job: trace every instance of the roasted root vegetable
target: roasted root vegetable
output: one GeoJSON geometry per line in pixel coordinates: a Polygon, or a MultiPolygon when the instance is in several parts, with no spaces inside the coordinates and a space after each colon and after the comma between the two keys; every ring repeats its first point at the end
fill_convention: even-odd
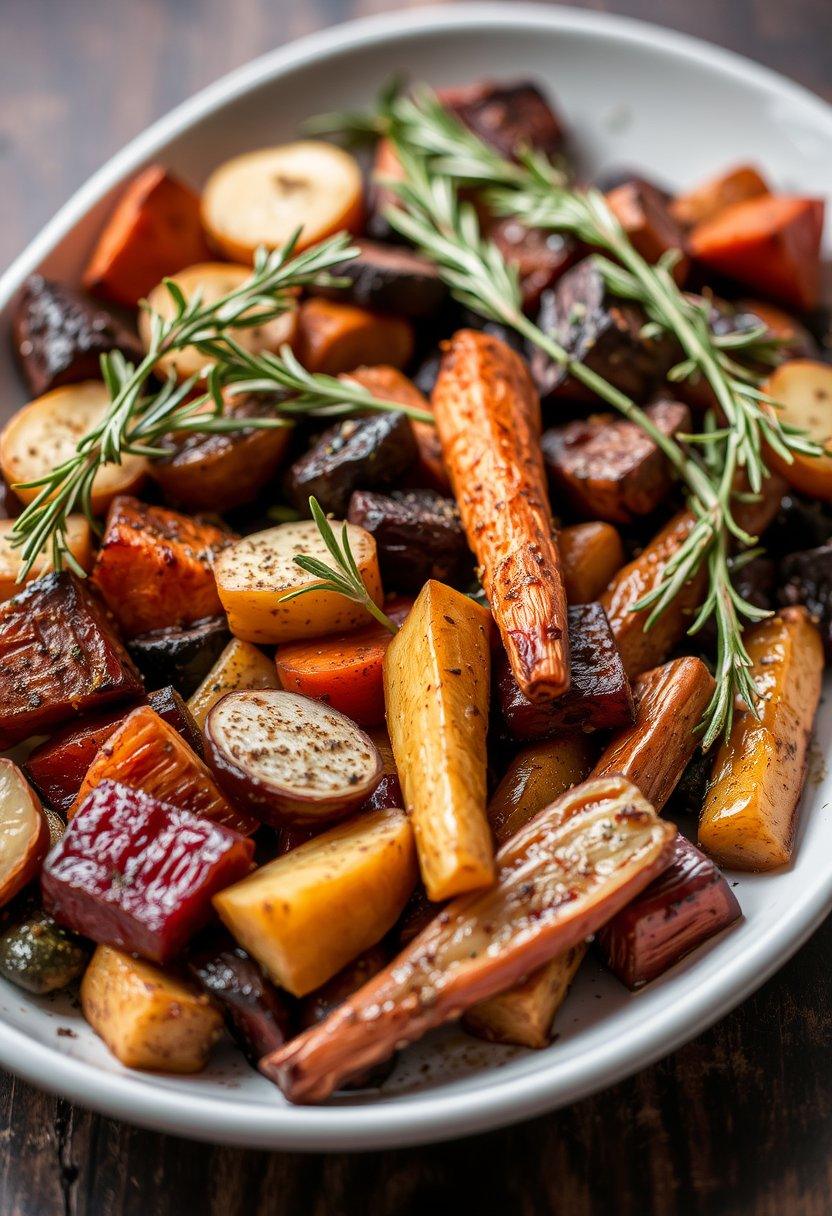
{"type": "Polygon", "coordinates": [[[557,534],[563,570],[563,578],[568,604],[583,604],[597,600],[624,563],[624,551],[620,535],[614,526],[600,522],[589,522],[565,527],[557,534]]]}
{"type": "Polygon", "coordinates": [[[258,964],[248,956],[244,950],[224,934],[215,936],[188,956],[188,970],[192,978],[223,1011],[227,1028],[251,1064],[255,1067],[263,1055],[278,1048],[292,1036],[293,1012],[286,997],[271,984],[258,964]]]}
{"type": "Polygon", "coordinates": [[[255,821],[232,806],[219,789],[204,762],[182,739],[177,731],[148,706],[141,706],[128,714],[101,747],[86,774],[69,814],[74,814],[92,790],[103,781],[115,782],[144,792],[152,797],[246,834],[253,830],[255,821]]]}
{"type": "Polygon", "coordinates": [[[315,496],[325,513],[345,519],[352,492],[359,487],[368,490],[395,486],[417,457],[416,445],[410,421],[404,413],[390,412],[347,419],[324,431],[314,442],[310,449],[291,465],[286,476],[286,494],[301,513],[308,514],[309,496],[315,496]]]}
{"type": "Polygon", "coordinates": [[[29,390],[36,397],[62,385],[95,378],[99,375],[100,356],[117,349],[130,361],[136,363],[141,357],[141,347],[136,334],[114,315],[72,288],[33,274],[26,280],[13,316],[13,339],[15,352],[29,390]]]}
{"type": "MultiPolygon", "coordinates": [[[[305,555],[326,561],[330,556],[314,521],[284,524],[250,535],[226,548],[214,562],[214,571],[219,595],[233,634],[244,641],[273,644],[348,630],[367,624],[367,613],[364,607],[332,592],[312,591],[292,600],[285,597],[319,581],[295,565],[295,556],[305,555]]],[[[362,529],[349,524],[347,536],[351,550],[367,591],[377,605],[383,601],[375,541],[362,529]]]]}
{"type": "Polygon", "coordinates": [[[467,538],[482,568],[482,584],[498,625],[514,676],[524,695],[534,702],[560,696],[569,687],[569,660],[565,595],[558,549],[549,509],[540,447],[540,405],[523,359],[497,338],[472,330],[461,330],[447,344],[433,398],[436,422],[467,538]]]}
{"type": "Polygon", "coordinates": [[[389,732],[406,808],[412,819],[422,875],[430,900],[440,900],[490,884],[494,878],[493,848],[486,813],[486,736],[488,720],[490,655],[489,634],[491,623],[488,611],[465,596],[432,580],[426,584],[402,626],[390,644],[384,659],[384,688],[389,732]]]}
{"type": "Polygon", "coordinates": [[[0,937],[0,976],[19,987],[36,995],[43,995],[65,988],[81,975],[89,961],[90,950],[86,942],[59,926],[52,917],[40,909],[27,914],[4,931],[0,937]]]}
{"type": "Polygon", "coordinates": [[[171,681],[183,696],[190,696],[210,670],[229,641],[230,635],[225,615],[206,617],[185,625],[173,625],[133,636],[127,643],[128,650],[142,674],[148,687],[154,690],[171,681]]]}
{"type": "Polygon", "coordinates": [[[666,870],[599,931],[598,943],[605,962],[621,981],[631,989],[635,989],[654,979],[741,916],[741,911],[733,891],[714,863],[683,837],[678,836],[673,859],[666,870]]]}
{"type": "Polygon", "coordinates": [[[362,178],[359,166],[350,154],[330,143],[308,139],[241,154],[222,163],[209,177],[202,195],[202,219],[212,244],[225,256],[235,261],[251,263],[257,247],[281,248],[299,231],[298,252],[341,230],[358,232],[363,218],[362,178]]]}
{"type": "Polygon", "coordinates": [[[310,372],[334,375],[349,372],[362,365],[386,363],[400,369],[411,359],[414,347],[413,329],[405,318],[371,312],[353,305],[312,297],[301,305],[298,318],[297,353],[301,362],[310,372]]]}
{"type": "MultiPolygon", "coordinates": [[[[36,481],[75,455],[79,440],[100,422],[110,404],[109,392],[100,380],[87,380],[56,388],[35,399],[12,416],[0,435],[0,468],[7,483],[22,502],[29,503],[40,491],[40,487],[26,489],[21,483],[36,481]]],[[[91,503],[94,514],[103,514],[114,497],[137,489],[146,476],[147,460],[141,456],[125,454],[120,464],[105,464],[96,472],[91,491],[91,503]]]]}
{"type": "Polygon", "coordinates": [[[84,287],[92,293],[133,308],[163,279],[195,263],[206,261],[210,256],[200,220],[198,195],[159,165],[151,165],[141,172],[127,187],[103,228],[83,276],[84,287]]]}
{"type": "MultiPolygon", "coordinates": [[[[547,430],[542,437],[541,445],[555,505],[565,502],[580,515],[615,523],[628,523],[655,510],[667,496],[672,484],[672,470],[657,444],[636,424],[610,415],[596,415],[547,430]]],[[[690,428],[691,420],[689,408],[682,403],[663,401],[647,406],[645,411],[657,428],[667,437],[690,428]]]]}
{"type": "MultiPolygon", "coordinates": [[[[832,438],[832,368],[827,363],[806,359],[795,359],[776,367],[762,388],[778,405],[772,410],[783,424],[794,426],[805,430],[813,440],[828,449],[832,438]]],[[[832,455],[813,457],[797,453],[790,462],[769,447],[766,453],[766,462],[799,492],[832,503],[832,455]]]]}
{"type": "Polygon", "coordinates": [[[228,929],[250,955],[259,961],[275,983],[300,997],[318,988],[359,954],[381,940],[396,921],[416,883],[417,871],[413,834],[407,817],[401,810],[381,810],[340,824],[256,871],[252,875],[214,897],[214,906],[228,929]]]}
{"type": "MultiPolygon", "coordinates": [[[[7,600],[19,592],[23,584],[18,581],[22,563],[19,549],[11,546],[11,535],[14,525],[14,520],[0,520],[0,600],[7,600]]],[[[68,549],[74,559],[83,570],[89,571],[93,563],[92,534],[89,522],[84,515],[72,515],[67,518],[66,539],[68,549]]],[[[44,575],[52,566],[51,556],[44,549],[24,581],[29,582],[44,575]]]]}
{"type": "Polygon", "coordinates": [[[352,243],[358,251],[357,256],[334,269],[333,274],[345,282],[337,286],[315,288],[316,294],[338,300],[346,300],[359,306],[382,313],[390,313],[416,320],[432,318],[440,311],[447,299],[447,290],[433,262],[406,247],[389,245],[365,239],[358,239],[352,243]]]}
{"type": "Polygon", "coordinates": [[[394,490],[389,494],[374,493],[362,488],[351,495],[347,519],[369,532],[375,538],[381,574],[386,587],[416,593],[429,578],[455,586],[464,580],[470,583],[472,575],[472,560],[456,503],[432,490],[394,490]]]}
{"type": "Polygon", "coordinates": [[[46,575],[0,606],[0,748],[4,749],[34,734],[42,733],[83,713],[100,711],[113,703],[137,698],[143,691],[141,679],[116,634],[108,614],[87,585],[67,571],[46,575]]]}
{"type": "Polygon", "coordinates": [[[533,817],[571,788],[586,779],[592,767],[596,749],[588,735],[576,731],[525,747],[514,756],[489,801],[488,816],[496,844],[502,846],[533,817]]]}
{"type": "Polygon", "coordinates": [[[372,740],[345,715],[306,696],[283,690],[252,690],[227,693],[211,710],[205,724],[206,754],[218,781],[237,805],[263,821],[278,826],[313,826],[344,817],[359,807],[376,786],[382,774],[382,761],[372,740]]]}
{"type": "Polygon", "coordinates": [[[805,780],[808,745],[821,687],[823,652],[819,631],[805,608],[793,606],[745,631],[744,639],[752,664],[752,673],[759,695],[759,720],[746,708],[736,711],[730,737],[719,746],[699,826],[699,844],[719,865],[742,870],[769,870],[789,862],[797,823],[797,807],[805,780]]]}
{"type": "Polygon", "coordinates": [[[675,252],[676,260],[672,273],[678,285],[684,283],[689,269],[689,261],[684,252],[685,244],[684,232],[662,192],[644,180],[634,179],[616,186],[607,194],[606,201],[635,250],[650,264],[656,264],[664,256],[675,252]]]}
{"type": "Polygon", "coordinates": [[[631,687],[605,611],[598,603],[569,605],[567,616],[571,666],[571,682],[567,692],[552,701],[534,703],[524,695],[507,663],[503,661],[498,665],[495,680],[501,715],[510,736],[518,740],[542,739],[567,729],[596,730],[628,724],[633,720],[633,701],[631,687]]]}
{"type": "Polygon", "coordinates": [[[691,254],[707,270],[728,276],[788,307],[807,310],[818,304],[821,281],[820,247],[824,220],[824,202],[820,199],[789,196],[764,195],[733,204],[695,226],[688,237],[691,254]]]}
{"type": "Polygon", "coordinates": [[[443,104],[451,110],[461,122],[504,157],[512,158],[531,148],[550,158],[563,152],[566,138],[563,123],[539,88],[533,83],[521,80],[509,82],[481,81],[467,86],[442,89],[439,94],[443,104]]]}
{"type": "Polygon", "coordinates": [[[622,777],[593,780],[572,789],[523,828],[498,854],[498,881],[492,889],[457,898],[389,965],[318,1027],[309,1030],[261,1062],[261,1069],[294,1102],[315,1102],[328,1097],[348,1076],[389,1056],[394,1048],[413,1041],[428,1031],[512,985],[552,957],[578,946],[649,884],[671,860],[676,829],[659,819],[637,789],[622,777]]]}
{"type": "Polygon", "coordinates": [[[246,875],[252,866],[254,843],[232,830],[154,798],[142,791],[106,780],[98,784],[81,803],[62,838],[49,855],[41,873],[41,891],[45,910],[60,924],[92,940],[136,954],[163,965],[181,953],[191,938],[210,919],[212,895],[246,875]]]}
{"type": "Polygon", "coordinates": [[[264,653],[250,643],[233,638],[226,646],[211,669],[189,699],[188,706],[199,729],[203,729],[209,711],[226,692],[254,689],[278,688],[279,682],[274,663],[264,653]]]}
{"type": "Polygon", "coordinates": [[[769,193],[768,185],[754,165],[743,164],[735,167],[674,198],[670,205],[671,215],[685,229],[713,219],[728,207],[769,193]]]}
{"type": "Polygon", "coordinates": [[[175,974],[106,946],[99,946],[85,974],[81,987],[81,1005],[86,1020],[120,1062],[128,1068],[184,1074],[202,1071],[214,1045],[222,1034],[223,1017],[209,997],[175,974]]]}
{"type": "Polygon", "coordinates": [[[465,1028],[478,1037],[491,1042],[515,1044],[535,1049],[543,1048],[551,1041],[552,1023],[586,954],[587,944],[581,941],[509,989],[472,1006],[464,1016],[465,1028]]]}
{"type": "Polygon", "coordinates": [[[148,505],[128,496],[119,496],[112,503],[92,576],[95,585],[104,597],[126,637],[132,637],[153,630],[190,623],[220,613],[221,607],[211,566],[212,560],[234,538],[222,529],[167,509],[148,505]]]}
{"type": "Polygon", "coordinates": [[[531,314],[537,307],[543,292],[553,287],[556,282],[580,257],[578,243],[569,236],[527,226],[513,216],[485,222],[485,232],[489,240],[494,243],[508,264],[515,267],[518,274],[523,310],[531,314]]]}
{"type": "Polygon", "coordinates": [[[38,872],[50,844],[49,825],[40,803],[18,766],[8,759],[0,759],[0,907],[7,904],[38,872]]]}

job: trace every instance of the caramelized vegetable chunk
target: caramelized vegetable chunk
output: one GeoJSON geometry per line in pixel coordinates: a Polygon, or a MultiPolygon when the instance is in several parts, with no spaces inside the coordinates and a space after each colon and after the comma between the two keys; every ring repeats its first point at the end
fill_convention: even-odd
{"type": "Polygon", "coordinates": [[[373,536],[376,542],[380,568],[385,585],[406,592],[417,593],[429,578],[454,586],[472,577],[472,561],[456,502],[430,490],[392,491],[388,496],[362,489],[351,494],[347,516],[349,522],[361,526],[373,536]]]}
{"type": "Polygon", "coordinates": [[[733,891],[714,863],[683,837],[678,836],[675,843],[675,853],[670,866],[628,905],[599,931],[598,943],[607,965],[628,988],[635,989],[656,978],[716,934],[741,917],[741,910],[733,891]]]}
{"type": "Polygon", "coordinates": [[[635,249],[650,264],[656,264],[662,256],[674,251],[680,256],[673,269],[673,277],[679,285],[685,282],[690,263],[684,254],[685,236],[661,192],[644,180],[636,181],[631,180],[616,187],[607,196],[606,201],[635,249]]]}
{"type": "Polygon", "coordinates": [[[222,529],[156,506],[149,506],[129,496],[120,496],[113,501],[92,577],[126,636],[131,637],[157,629],[190,623],[220,613],[222,608],[217,592],[211,565],[214,556],[234,539],[222,529]]]}
{"type": "Polygon", "coordinates": [[[0,605],[0,748],[4,749],[33,734],[42,733],[85,712],[95,711],[117,701],[138,697],[143,691],[140,677],[116,635],[108,615],[89,587],[70,573],[50,574],[28,585],[20,594],[0,605]]]}
{"type": "Polygon", "coordinates": [[[239,690],[279,687],[279,682],[273,661],[252,644],[233,638],[224,649],[214,665],[189,700],[188,706],[199,729],[203,728],[209,711],[225,693],[239,690]]]}
{"type": "MultiPolygon", "coordinates": [[[[668,462],[655,442],[636,424],[612,415],[597,415],[546,430],[541,443],[555,504],[563,498],[579,514],[616,523],[627,523],[656,509],[668,495],[672,484],[672,472],[668,462]]],[[[666,437],[690,429],[691,421],[689,408],[681,403],[661,401],[647,407],[645,413],[666,437]]]]}
{"type": "Polygon", "coordinates": [[[134,710],[121,722],[99,750],[84,778],[71,813],[75,812],[92,790],[103,781],[113,781],[143,791],[152,797],[246,834],[253,830],[255,823],[251,818],[236,811],[219,790],[205,764],[180,737],[177,731],[147,705],[134,710]]]}
{"type": "Polygon", "coordinates": [[[130,1068],[183,1074],[198,1073],[205,1065],[211,1050],[222,1033],[222,1017],[210,998],[182,979],[151,964],[105,946],[99,946],[86,972],[81,988],[81,1002],[85,1018],[121,1063],[130,1068]]]}
{"type": "Polygon", "coordinates": [[[447,289],[440,278],[435,263],[405,247],[389,245],[364,239],[358,239],[351,243],[359,251],[356,257],[334,268],[333,274],[348,281],[346,286],[322,288],[316,286],[314,294],[338,300],[346,299],[359,306],[385,314],[390,313],[416,320],[422,320],[433,317],[440,311],[447,298],[447,289]]]}
{"type": "Polygon", "coordinates": [[[212,667],[229,640],[230,635],[225,615],[208,617],[183,626],[176,625],[150,631],[131,638],[127,645],[130,653],[143,675],[148,687],[155,689],[172,681],[182,695],[189,696],[195,690],[212,667]]]}
{"type": "Polygon", "coordinates": [[[373,313],[353,305],[330,301],[320,298],[312,298],[305,301],[300,307],[297,350],[300,361],[310,372],[337,375],[366,364],[385,363],[402,368],[409,360],[413,352],[414,340],[411,325],[403,318],[373,313]]]}
{"type": "Polygon", "coordinates": [[[248,874],[253,857],[254,843],[225,827],[161,801],[140,790],[104,780],[82,801],[62,838],[49,855],[40,877],[44,907],[60,924],[99,943],[117,947],[163,965],[179,954],[190,939],[211,917],[211,895],[248,874]]]}
{"type": "MultiPolygon", "coordinates": [[[[21,550],[11,544],[15,520],[0,520],[0,601],[10,599],[20,591],[25,583],[18,581],[22,565],[21,550]]],[[[93,563],[92,532],[89,522],[85,516],[78,514],[67,516],[66,542],[69,552],[83,570],[89,571],[93,563]]],[[[24,581],[28,583],[44,575],[54,565],[46,545],[24,581]]]]}
{"type": "Polygon", "coordinates": [[[552,1024],[556,1013],[565,1000],[572,982],[587,952],[587,944],[582,941],[532,973],[517,985],[473,1006],[464,1016],[464,1025],[469,1032],[489,1042],[515,1044],[540,1050],[551,1041],[552,1024]]]}
{"type": "Polygon", "coordinates": [[[497,845],[502,846],[531,819],[573,786],[578,784],[588,776],[596,749],[590,737],[582,733],[567,733],[525,747],[514,756],[488,804],[488,818],[497,845]]]}
{"type": "Polygon", "coordinates": [[[684,228],[689,228],[700,223],[711,220],[730,206],[760,196],[769,194],[768,184],[753,165],[739,165],[676,197],[670,204],[670,211],[676,221],[684,228]]]}
{"type": "Polygon", "coordinates": [[[86,290],[126,306],[135,307],[162,279],[196,263],[209,260],[211,256],[200,221],[198,196],[159,165],[151,165],[145,169],[128,185],[104,227],[85,271],[83,280],[86,290]]]}
{"type": "Polygon", "coordinates": [[[561,695],[570,684],[565,595],[560,560],[548,502],[540,446],[540,405],[523,359],[497,338],[475,330],[460,330],[447,345],[433,398],[436,422],[468,541],[482,568],[482,582],[518,684],[527,698],[542,702],[561,695]]]}
{"type": "Polygon", "coordinates": [[[504,663],[496,678],[498,698],[503,719],[512,737],[521,740],[543,739],[567,729],[597,730],[629,723],[633,718],[632,693],[607,616],[600,604],[570,605],[568,611],[570,651],[572,658],[571,682],[568,692],[553,701],[536,704],[524,696],[508,666],[504,663]]]}
{"type": "Polygon", "coordinates": [[[141,347],[137,336],[112,314],[70,287],[49,280],[38,274],[32,274],[26,281],[16,307],[13,320],[13,341],[19,364],[31,394],[37,397],[63,384],[97,378],[100,373],[100,355],[117,349],[130,361],[136,363],[141,359],[141,347]]]}
{"type": "MultiPolygon", "coordinates": [[[[791,426],[807,433],[808,437],[828,452],[832,441],[832,367],[820,360],[793,359],[778,366],[761,387],[777,405],[768,407],[784,426],[791,426]]],[[[765,455],[766,462],[799,492],[826,502],[832,502],[832,455],[810,456],[797,452],[789,462],[767,445],[765,455]]]]}
{"type": "Polygon", "coordinates": [[[39,800],[17,765],[4,757],[0,762],[0,907],[7,904],[37,874],[50,843],[49,824],[39,800]]]}
{"type": "Polygon", "coordinates": [[[796,825],[797,808],[805,779],[808,744],[821,687],[823,652],[819,633],[805,608],[793,606],[747,630],[744,636],[759,697],[760,720],[747,709],[736,710],[731,734],[719,747],[700,823],[699,844],[719,864],[742,870],[769,870],[787,863],[791,856],[796,825]]]}
{"type": "Polygon", "coordinates": [[[467,86],[440,90],[439,99],[475,134],[504,157],[513,158],[528,149],[533,149],[551,158],[563,150],[565,139],[563,124],[537,85],[531,82],[519,81],[508,83],[481,81],[467,86]]]}
{"type": "Polygon", "coordinates": [[[551,288],[579,258],[579,246],[571,237],[536,228],[529,228],[514,217],[505,217],[484,225],[485,234],[497,247],[507,262],[515,267],[519,276],[523,310],[530,313],[537,308],[543,292],[551,288]]]}
{"type": "Polygon", "coordinates": [[[568,604],[582,604],[597,600],[624,563],[624,551],[620,535],[613,525],[600,522],[588,522],[563,528],[558,534],[559,545],[563,567],[563,576],[568,604]]]}
{"type": "Polygon", "coordinates": [[[328,1018],[261,1062],[261,1068],[294,1103],[324,1100],[347,1077],[390,1055],[394,1047],[414,1041],[426,1032],[514,984],[552,957],[577,946],[647,886],[671,861],[675,829],[658,818],[638,791],[620,776],[587,782],[573,789],[533,819],[499,852],[497,886],[457,898],[388,966],[328,1018]]]}

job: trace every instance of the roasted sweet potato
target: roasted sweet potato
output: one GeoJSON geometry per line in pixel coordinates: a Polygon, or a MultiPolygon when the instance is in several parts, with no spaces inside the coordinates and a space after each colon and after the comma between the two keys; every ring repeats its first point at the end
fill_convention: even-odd
{"type": "Polygon", "coordinates": [[[764,195],[733,204],[695,226],[689,236],[690,252],[704,268],[732,278],[788,307],[807,310],[818,304],[821,282],[820,248],[824,218],[824,201],[816,198],[764,195]]]}
{"type": "Polygon", "coordinates": [[[209,260],[211,255],[202,229],[198,196],[159,165],[152,165],[141,171],[125,189],[101,233],[83,276],[84,287],[92,293],[134,308],[164,277],[175,273],[192,264],[209,260]]]}
{"type": "Polygon", "coordinates": [[[204,727],[208,712],[226,692],[260,688],[277,688],[279,683],[273,662],[265,654],[250,643],[233,638],[224,649],[200,685],[189,699],[188,706],[200,730],[204,727]]]}
{"type": "Polygon", "coordinates": [[[635,249],[649,264],[655,264],[665,254],[675,251],[680,255],[673,271],[676,282],[681,285],[687,277],[689,262],[685,252],[685,235],[662,193],[644,180],[631,180],[616,187],[607,194],[606,201],[635,249]]]}
{"type": "Polygon", "coordinates": [[[377,943],[394,924],[416,883],[417,871],[413,834],[408,820],[402,810],[386,810],[363,815],[335,827],[264,866],[245,879],[215,896],[214,905],[225,925],[250,955],[261,963],[275,983],[299,997],[313,991],[364,950],[377,943]]]}
{"type": "Polygon", "coordinates": [[[447,345],[433,398],[437,426],[468,541],[482,568],[482,582],[519,688],[533,702],[560,696],[569,687],[569,659],[565,596],[560,559],[547,499],[542,458],[540,454],[540,407],[526,366],[516,353],[490,334],[461,329],[447,345]]]}
{"type": "Polygon", "coordinates": [[[571,658],[571,683],[568,691],[553,701],[534,703],[524,696],[507,664],[503,662],[495,670],[495,681],[502,718],[512,738],[520,740],[543,739],[567,729],[597,730],[630,723],[633,718],[632,691],[608,620],[600,603],[568,606],[568,623],[571,658]]]}
{"type": "Polygon", "coordinates": [[[585,779],[592,768],[596,748],[590,736],[576,731],[525,747],[514,756],[488,803],[488,818],[497,846],[502,846],[531,819],[572,787],[585,779]]]}
{"type": "Polygon", "coordinates": [[[736,710],[730,737],[719,747],[700,822],[698,843],[719,864],[742,870],[770,870],[790,861],[797,820],[797,808],[805,779],[808,744],[821,687],[823,652],[819,631],[805,608],[793,606],[747,630],[744,639],[752,664],[752,672],[759,694],[759,720],[747,709],[736,710]]]}
{"type": "MultiPolygon", "coordinates": [[[[22,563],[20,550],[11,545],[11,534],[14,527],[14,520],[0,520],[0,600],[6,600],[14,596],[22,589],[23,583],[18,581],[22,563]]],[[[92,530],[86,517],[79,513],[68,516],[65,536],[69,551],[82,569],[89,571],[93,563],[92,530]]],[[[52,566],[51,558],[45,549],[26,578],[26,584],[44,575],[52,566]]]]}
{"type": "Polygon", "coordinates": [[[143,690],[140,676],[114,631],[110,618],[88,585],[69,572],[49,574],[28,585],[23,591],[0,606],[0,748],[4,749],[34,734],[43,733],[84,713],[96,712],[114,703],[138,698],[143,690]]]}
{"type": "Polygon", "coordinates": [[[404,367],[413,353],[414,343],[413,331],[408,321],[398,317],[373,313],[353,305],[311,297],[300,306],[297,346],[299,360],[311,372],[338,375],[363,365],[384,363],[397,367],[404,367]]]}
{"type": "Polygon", "coordinates": [[[121,722],[99,750],[86,774],[70,813],[74,814],[90,792],[101,782],[107,780],[142,790],[153,797],[246,834],[257,825],[253,819],[236,811],[220,791],[205,764],[182,739],[175,729],[146,705],[133,711],[121,722]]]}
{"type": "MultiPolygon", "coordinates": [[[[416,456],[401,484],[432,489],[443,494],[450,494],[450,481],[444,463],[438,433],[434,424],[411,419],[411,427],[417,450],[416,456]]],[[[359,367],[350,372],[346,378],[355,381],[380,398],[430,412],[433,407],[416,384],[395,368],[383,364],[375,366],[359,367]]]]}
{"type": "Polygon", "coordinates": [[[321,1024],[262,1061],[261,1068],[294,1103],[322,1101],[350,1075],[386,1057],[400,1044],[405,1044],[518,981],[552,957],[578,945],[627,903],[667,866],[672,856],[675,828],[657,818],[635,787],[619,776],[588,782],[573,789],[537,816],[498,853],[498,883],[488,891],[466,894],[452,903],[394,961],[321,1024]]]}
{"type": "Polygon", "coordinates": [[[600,522],[589,522],[566,527],[560,530],[558,539],[563,571],[563,577],[568,603],[573,604],[587,603],[597,600],[624,563],[624,551],[619,533],[612,525],[600,522]]]}
{"type": "Polygon", "coordinates": [[[388,728],[407,811],[412,817],[423,880],[432,901],[490,884],[494,877],[493,852],[486,814],[486,735],[488,719],[490,657],[489,641],[490,617],[486,609],[441,583],[427,582],[384,658],[384,687],[388,728]]]}
{"type": "Polygon", "coordinates": [[[726,208],[749,199],[769,194],[769,187],[754,165],[743,164],[735,167],[674,198],[670,204],[670,211],[674,219],[685,229],[713,219],[726,208]]]}
{"type": "Polygon", "coordinates": [[[103,595],[126,637],[132,637],[157,629],[191,623],[220,613],[222,609],[211,566],[213,558],[233,540],[233,536],[222,529],[159,507],[150,506],[128,496],[119,496],[112,504],[92,576],[93,583],[103,595]]]}
{"type": "Polygon", "coordinates": [[[455,586],[470,584],[473,574],[473,562],[455,501],[430,490],[393,491],[386,495],[362,489],[351,494],[347,519],[369,532],[376,541],[380,569],[386,588],[416,594],[429,578],[455,586]]]}
{"type": "MultiPolygon", "coordinates": [[[[555,505],[563,499],[579,514],[616,523],[628,523],[655,510],[668,495],[673,481],[671,468],[655,442],[636,424],[612,415],[594,415],[585,420],[578,420],[546,430],[541,443],[555,505]]],[[[646,407],[646,413],[661,432],[668,436],[690,428],[691,421],[689,407],[679,402],[661,401],[646,407]]]]}
{"type": "Polygon", "coordinates": [[[227,621],[224,614],[205,618],[183,626],[175,625],[140,634],[130,639],[126,645],[143,676],[148,689],[157,689],[171,682],[184,697],[192,694],[218,658],[230,637],[227,621]]]}

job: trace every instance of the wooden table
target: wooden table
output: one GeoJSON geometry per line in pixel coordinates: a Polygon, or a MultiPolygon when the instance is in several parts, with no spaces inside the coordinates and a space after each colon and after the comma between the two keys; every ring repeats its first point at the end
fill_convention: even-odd
{"type": "MultiPolygon", "coordinates": [[[[454,1212],[638,1216],[706,1213],[710,1216],[828,1216],[832,1203],[832,919],[776,978],[713,1030],[635,1078],[576,1106],[505,1131],[430,1148],[361,1155],[289,1156],[209,1147],[142,1131],[88,1113],[0,1073],[0,1216],[274,1216],[421,1215],[454,1212]]],[[[4,0],[0,4],[0,264],[6,264],[73,190],[126,140],[175,103],[248,58],[319,26],[388,7],[388,3],[335,0],[293,4],[278,0],[4,0]]],[[[584,5],[654,19],[735,49],[787,73],[832,99],[832,4],[825,0],[614,0],[584,5]]]]}

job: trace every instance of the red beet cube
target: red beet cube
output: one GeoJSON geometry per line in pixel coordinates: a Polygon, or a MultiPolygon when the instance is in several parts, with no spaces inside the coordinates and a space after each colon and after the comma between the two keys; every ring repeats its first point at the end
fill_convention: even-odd
{"type": "Polygon", "coordinates": [[[625,985],[633,990],[661,975],[670,967],[741,916],[739,904],[728,883],[714,863],[684,837],[678,836],[673,860],[668,868],[599,932],[597,940],[608,966],[625,985]]]}
{"type": "Polygon", "coordinates": [[[247,874],[251,866],[254,843],[228,828],[157,800],[141,791],[105,780],[89,794],[45,862],[40,881],[44,906],[61,924],[97,942],[110,945],[162,964],[179,954],[195,932],[211,918],[211,896],[247,874]]]}

